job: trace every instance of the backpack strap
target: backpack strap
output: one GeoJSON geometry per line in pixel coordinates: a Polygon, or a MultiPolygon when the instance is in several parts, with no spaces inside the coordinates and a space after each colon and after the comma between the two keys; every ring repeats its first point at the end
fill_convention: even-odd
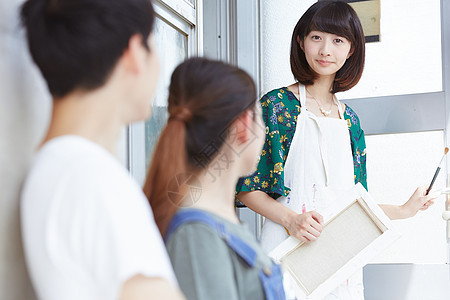
{"type": "Polygon", "coordinates": [[[171,234],[180,226],[185,223],[202,223],[214,229],[218,234],[236,254],[238,254],[250,267],[254,267],[256,263],[257,257],[256,251],[241,239],[227,230],[224,224],[217,221],[205,212],[197,210],[184,210],[177,212],[171,221],[165,237],[166,242],[171,234]]]}

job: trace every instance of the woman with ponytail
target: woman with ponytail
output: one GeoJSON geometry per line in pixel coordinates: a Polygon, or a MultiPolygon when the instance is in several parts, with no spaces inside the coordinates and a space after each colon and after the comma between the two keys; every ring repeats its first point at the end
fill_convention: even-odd
{"type": "Polygon", "coordinates": [[[227,299],[285,299],[280,270],[264,253],[256,239],[239,220],[234,209],[234,188],[239,177],[253,172],[264,140],[264,131],[260,114],[257,110],[255,85],[250,76],[240,69],[224,63],[200,58],[192,58],[179,65],[173,73],[169,90],[169,120],[159,139],[144,188],[145,193],[153,209],[156,222],[164,238],[168,252],[181,288],[187,299],[227,299]]]}

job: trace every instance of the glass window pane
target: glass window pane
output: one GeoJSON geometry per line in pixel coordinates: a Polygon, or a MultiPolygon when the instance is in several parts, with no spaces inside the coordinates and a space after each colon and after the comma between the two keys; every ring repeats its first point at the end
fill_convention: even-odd
{"type": "MultiPolygon", "coordinates": [[[[400,205],[409,199],[416,187],[429,184],[444,152],[444,131],[430,131],[426,132],[399,134],[373,135],[366,137],[367,151],[368,188],[371,195],[377,202],[400,205]]],[[[425,263],[438,264],[446,262],[446,250],[445,229],[446,225],[441,216],[444,209],[445,196],[441,196],[427,211],[419,211],[415,217],[409,219],[394,221],[395,228],[401,233],[402,237],[372,262],[381,263],[425,263]]],[[[440,173],[434,185],[435,190],[445,187],[445,167],[440,173]]]]}
{"type": "Polygon", "coordinates": [[[185,60],[187,56],[188,46],[187,36],[183,33],[179,31],[163,20],[157,17],[155,25],[155,43],[160,59],[161,73],[154,100],[152,110],[152,115],[145,125],[145,140],[146,162],[146,168],[148,168],[152,155],[154,147],[155,147],[161,131],[165,125],[168,117],[167,110],[168,90],[171,74],[178,64],[185,60]]]}

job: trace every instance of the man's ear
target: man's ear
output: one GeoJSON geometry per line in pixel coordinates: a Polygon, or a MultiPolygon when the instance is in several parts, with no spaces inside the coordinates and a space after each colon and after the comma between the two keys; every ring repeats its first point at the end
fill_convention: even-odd
{"type": "Polygon", "coordinates": [[[127,49],[124,52],[119,60],[120,60],[125,69],[135,74],[139,74],[142,70],[143,63],[145,60],[145,49],[144,49],[142,36],[138,34],[135,34],[130,38],[127,49]]]}

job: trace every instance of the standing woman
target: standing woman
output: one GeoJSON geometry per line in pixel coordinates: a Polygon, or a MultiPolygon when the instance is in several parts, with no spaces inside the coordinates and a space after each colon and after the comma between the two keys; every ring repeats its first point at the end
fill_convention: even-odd
{"type": "Polygon", "coordinates": [[[144,191],[153,209],[156,222],[165,240],[168,252],[181,288],[187,299],[207,300],[270,299],[285,299],[280,269],[269,259],[247,227],[239,222],[234,207],[234,189],[239,177],[249,174],[254,170],[264,140],[263,125],[256,101],[256,92],[254,82],[248,74],[238,68],[219,62],[195,57],[186,61],[177,67],[172,76],[169,91],[169,120],[160,137],[144,187],[144,191]]]}
{"type": "MultiPolygon", "coordinates": [[[[299,20],[293,32],[290,59],[292,73],[298,82],[287,87],[283,87],[267,93],[260,101],[266,128],[266,139],[256,172],[248,177],[240,179],[237,186],[238,199],[248,207],[267,218],[261,234],[261,242],[264,249],[270,251],[287,238],[289,234],[303,241],[314,241],[319,237],[324,225],[322,215],[331,213],[333,204],[340,200],[336,195],[350,188],[359,181],[367,189],[366,176],[366,162],[364,133],[360,126],[359,118],[352,109],[337,100],[335,93],[348,90],[357,84],[362,74],[365,56],[364,36],[360,22],[354,10],[346,2],[334,1],[320,1],[311,6],[299,20]]],[[[391,219],[407,218],[415,215],[418,210],[427,208],[432,202],[432,198],[425,195],[425,186],[417,189],[408,201],[401,206],[379,205],[391,219]]],[[[361,271],[335,290],[327,299],[364,299],[361,271]]]]}

